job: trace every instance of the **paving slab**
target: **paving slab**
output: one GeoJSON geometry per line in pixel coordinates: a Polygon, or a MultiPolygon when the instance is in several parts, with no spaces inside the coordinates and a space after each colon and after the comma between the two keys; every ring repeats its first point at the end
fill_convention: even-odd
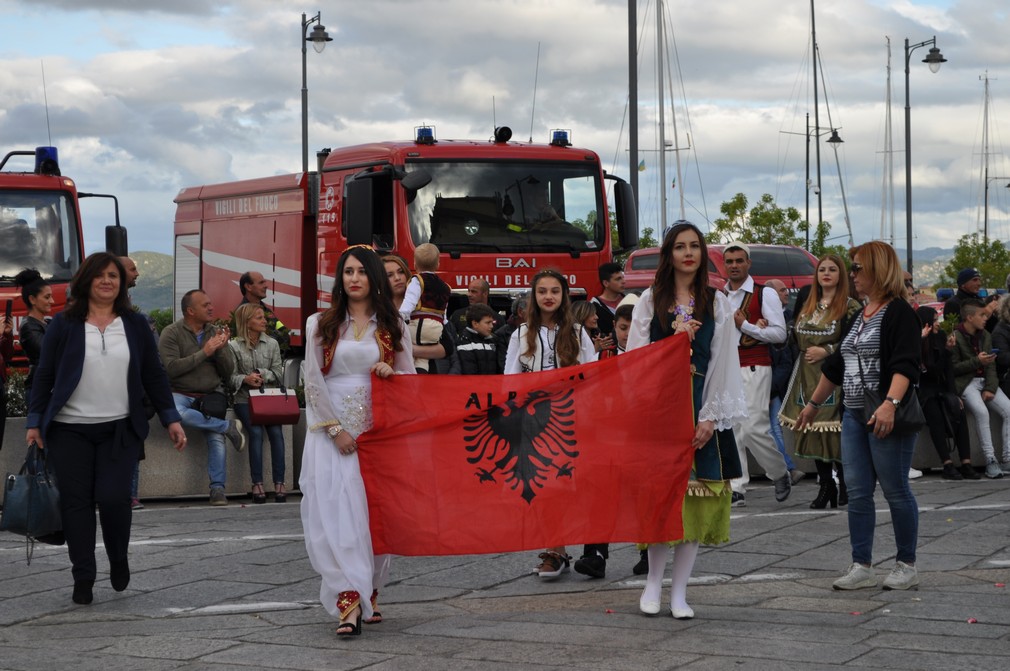
{"type": "MultiPolygon", "coordinates": [[[[394,670],[636,669],[747,670],[888,669],[1000,669],[1010,667],[1010,556],[1008,482],[952,483],[929,474],[911,484],[920,504],[919,590],[834,592],[830,584],[847,568],[850,554],[845,509],[812,511],[808,507],[817,487],[800,484],[785,504],[775,503],[770,482],[752,482],[745,509],[734,509],[730,544],[701,551],[687,594],[697,616],[688,621],[642,616],[637,609],[644,578],[630,573],[640,555],[632,543],[613,544],[605,579],[591,580],[572,572],[545,584],[531,573],[537,551],[477,556],[394,558],[391,580],[379,597],[387,620],[352,639],[335,637],[335,621],[318,603],[319,580],[306,559],[297,504],[211,508],[202,501],[151,502],[134,517],[130,589],[113,593],[100,547],[96,603],[85,607],[70,603],[71,580],[65,548],[37,546],[31,567],[25,565],[23,540],[0,534],[0,668],[38,671],[40,653],[50,669],[226,671],[269,668],[394,670]]],[[[886,504],[878,491],[874,565],[881,580],[893,564],[894,543],[886,504]]]]}

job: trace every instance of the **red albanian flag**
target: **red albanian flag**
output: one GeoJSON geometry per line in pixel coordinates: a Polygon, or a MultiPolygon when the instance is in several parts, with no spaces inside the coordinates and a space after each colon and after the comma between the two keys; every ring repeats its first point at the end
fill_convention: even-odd
{"type": "Polygon", "coordinates": [[[683,538],[681,509],[694,453],[690,445],[694,432],[687,337],[676,336],[611,359],[561,370],[503,376],[395,376],[386,380],[373,379],[374,428],[359,438],[359,460],[367,494],[374,552],[410,556],[498,553],[569,544],[616,542],[661,542],[683,538]]]}

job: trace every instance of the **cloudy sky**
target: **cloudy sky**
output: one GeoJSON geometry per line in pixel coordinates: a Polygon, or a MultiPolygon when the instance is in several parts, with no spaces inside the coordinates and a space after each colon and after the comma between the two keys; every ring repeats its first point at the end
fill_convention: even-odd
{"type": "MultiPolygon", "coordinates": [[[[609,170],[627,176],[627,0],[254,0],[5,0],[0,3],[0,147],[7,151],[51,143],[58,145],[64,174],[74,177],[81,189],[117,193],[132,250],[171,251],[174,198],[181,187],[299,171],[300,167],[301,14],[319,12],[333,40],[322,53],[308,52],[310,156],[319,148],[410,137],[416,125],[433,123],[440,138],[486,139],[492,134],[492,111],[522,139],[545,140],[551,128],[571,128],[575,144],[597,150],[609,170]]],[[[918,43],[934,36],[948,62],[935,75],[921,62],[928,48],[913,52],[911,79],[915,249],[952,245],[961,234],[981,228],[984,72],[991,80],[989,176],[1010,176],[1000,131],[1004,109],[1010,109],[1010,27],[1006,0],[816,0],[817,39],[830,105],[821,104],[821,127],[837,127],[844,142],[838,153],[855,242],[881,237],[885,136],[887,36],[891,37],[897,246],[904,248],[904,38],[918,43]]],[[[667,24],[677,47],[667,62],[673,66],[679,138],[685,163],[681,180],[688,218],[703,226],[719,216],[719,204],[741,191],[753,202],[768,192],[782,205],[804,210],[806,112],[812,112],[809,0],[666,0],[667,24]]],[[[647,170],[641,173],[641,226],[658,227],[660,186],[656,166],[655,1],[639,0],[640,141],[647,170]]],[[[846,232],[834,152],[822,144],[824,215],[838,236],[846,232]]],[[[990,234],[1006,240],[1010,233],[1010,181],[990,181],[990,234]]],[[[90,252],[102,245],[108,205],[89,201],[84,212],[90,252]]],[[[671,221],[680,217],[672,157],[666,186],[671,221]]]]}

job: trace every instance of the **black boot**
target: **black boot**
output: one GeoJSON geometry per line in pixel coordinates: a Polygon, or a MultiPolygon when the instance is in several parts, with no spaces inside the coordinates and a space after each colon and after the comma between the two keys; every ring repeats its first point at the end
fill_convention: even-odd
{"type": "Polygon", "coordinates": [[[86,605],[91,604],[93,600],[93,588],[94,580],[75,580],[72,598],[73,602],[77,604],[86,605]]]}
{"type": "Polygon", "coordinates": [[[832,479],[827,479],[821,482],[818,494],[814,501],[811,502],[810,509],[823,509],[827,507],[829,503],[832,509],[837,508],[839,495],[835,483],[832,479]]]}
{"type": "Polygon", "coordinates": [[[847,505],[848,500],[847,490],[842,473],[839,469],[838,474],[839,489],[838,496],[838,503],[841,507],[847,505]]]}
{"type": "Polygon", "coordinates": [[[640,550],[640,559],[633,568],[633,575],[643,575],[647,574],[649,570],[648,555],[648,549],[640,550]]]}

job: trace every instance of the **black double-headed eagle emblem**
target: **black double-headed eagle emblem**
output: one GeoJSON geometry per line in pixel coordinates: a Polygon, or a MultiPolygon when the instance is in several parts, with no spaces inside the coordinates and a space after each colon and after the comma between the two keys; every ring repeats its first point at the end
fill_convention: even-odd
{"type": "Polygon", "coordinates": [[[479,467],[476,474],[481,482],[497,482],[495,475],[500,474],[513,490],[522,487],[521,496],[530,504],[539,489],[543,488],[550,474],[554,472],[555,478],[572,477],[574,468],[573,460],[579,456],[574,428],[574,409],[573,390],[564,392],[552,393],[537,390],[530,392],[520,404],[512,399],[467,417],[464,421],[467,461],[472,464],[486,462],[491,468],[479,467]]]}

